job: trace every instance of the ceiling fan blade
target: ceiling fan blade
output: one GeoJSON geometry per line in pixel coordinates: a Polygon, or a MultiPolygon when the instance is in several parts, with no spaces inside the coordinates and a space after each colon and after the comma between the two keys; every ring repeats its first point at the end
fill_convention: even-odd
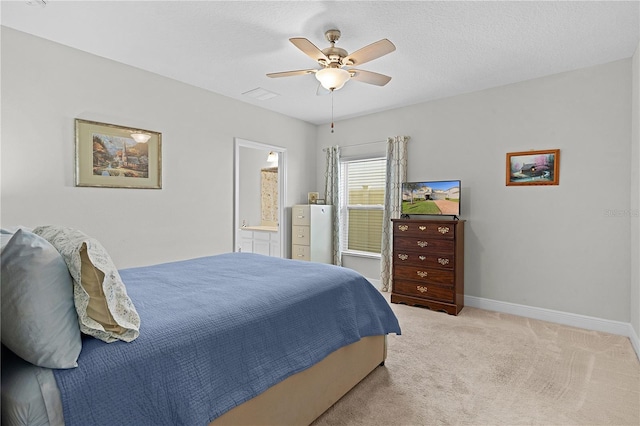
{"type": "Polygon", "coordinates": [[[387,39],[383,39],[364,47],[349,55],[342,61],[347,65],[360,65],[377,58],[392,52],[396,50],[395,45],[387,39]]]}
{"type": "Polygon", "coordinates": [[[296,37],[298,38],[289,38],[290,42],[292,43],[299,49],[311,58],[317,62],[323,62],[328,63],[329,59],[322,51],[306,38],[296,37]]]}
{"type": "Polygon", "coordinates": [[[352,75],[351,79],[362,82],[375,85],[382,86],[386,85],[391,79],[392,77],[381,74],[369,71],[360,70],[354,69],[349,69],[348,71],[353,74],[352,75]]]}
{"type": "Polygon", "coordinates": [[[273,78],[286,77],[300,75],[311,74],[317,71],[314,69],[308,69],[306,70],[298,70],[282,72],[271,73],[265,74],[269,77],[273,78]]]}

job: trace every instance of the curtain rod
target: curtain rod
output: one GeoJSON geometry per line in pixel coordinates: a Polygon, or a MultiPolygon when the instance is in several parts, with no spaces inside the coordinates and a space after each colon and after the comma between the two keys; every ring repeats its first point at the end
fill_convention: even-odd
{"type": "MultiPolygon", "coordinates": [[[[356,144],[343,146],[340,146],[340,148],[344,149],[352,147],[374,144],[385,143],[388,141],[386,140],[382,140],[378,141],[368,142],[356,144]]],[[[324,152],[326,152],[327,148],[326,147],[321,150],[324,152]]]]}

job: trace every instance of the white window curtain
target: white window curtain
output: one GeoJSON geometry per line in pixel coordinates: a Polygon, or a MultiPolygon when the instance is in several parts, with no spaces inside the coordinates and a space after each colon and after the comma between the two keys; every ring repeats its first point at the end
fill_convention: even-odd
{"type": "Polygon", "coordinates": [[[342,266],[341,233],[341,223],[340,219],[341,215],[340,206],[340,184],[339,180],[340,168],[340,146],[326,147],[325,191],[325,203],[333,206],[333,263],[338,266],[342,266]]]}
{"type": "Polygon", "coordinates": [[[407,136],[396,136],[388,138],[387,147],[387,176],[385,192],[385,204],[383,222],[383,229],[381,253],[381,291],[388,292],[391,286],[393,256],[392,251],[392,240],[393,228],[391,219],[400,218],[401,212],[401,187],[403,182],[406,181],[407,157],[407,143],[410,138],[407,136]]]}

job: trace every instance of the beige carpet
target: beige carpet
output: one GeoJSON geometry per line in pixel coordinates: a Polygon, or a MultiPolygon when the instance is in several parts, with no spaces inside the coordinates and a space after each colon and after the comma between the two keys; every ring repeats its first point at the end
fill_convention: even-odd
{"type": "Polygon", "coordinates": [[[388,341],[388,356],[385,367],[379,367],[330,409],[314,422],[314,426],[337,425],[640,425],[640,365],[629,340],[624,337],[466,307],[456,317],[426,309],[392,304],[402,328],[402,336],[390,335],[388,341]]]}

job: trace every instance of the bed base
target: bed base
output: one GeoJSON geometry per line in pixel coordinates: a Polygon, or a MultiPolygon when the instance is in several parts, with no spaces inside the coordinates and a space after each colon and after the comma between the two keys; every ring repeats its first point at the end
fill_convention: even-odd
{"type": "Polygon", "coordinates": [[[345,347],[338,349],[310,368],[292,376],[273,386],[263,393],[227,412],[213,421],[209,426],[270,425],[309,425],[363,379],[378,366],[383,364],[386,358],[386,336],[371,336],[345,347]]]}

